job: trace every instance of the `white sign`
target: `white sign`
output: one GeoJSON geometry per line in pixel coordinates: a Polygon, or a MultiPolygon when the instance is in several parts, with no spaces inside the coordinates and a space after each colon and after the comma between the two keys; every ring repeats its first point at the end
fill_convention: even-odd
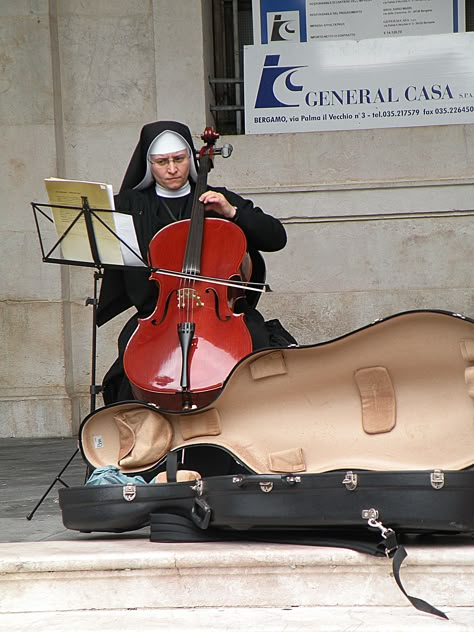
{"type": "Polygon", "coordinates": [[[247,46],[244,51],[245,73],[245,133],[281,133],[474,123],[474,33],[379,39],[333,41],[286,45],[247,46]]]}
{"type": "Polygon", "coordinates": [[[287,42],[308,42],[320,39],[359,39],[461,32],[465,32],[465,0],[253,0],[253,27],[255,44],[269,44],[287,42]]]}

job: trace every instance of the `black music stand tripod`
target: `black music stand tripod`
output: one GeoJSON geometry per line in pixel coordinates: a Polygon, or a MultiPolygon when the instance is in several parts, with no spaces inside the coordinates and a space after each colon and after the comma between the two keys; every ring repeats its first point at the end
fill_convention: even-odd
{"type": "MultiPolygon", "coordinates": [[[[42,253],[42,258],[44,262],[91,267],[95,268],[93,280],[93,295],[86,300],[86,306],[92,306],[91,357],[90,410],[92,414],[96,409],[96,396],[102,392],[102,387],[96,383],[97,345],[97,322],[98,288],[99,282],[102,278],[104,269],[108,264],[102,262],[99,254],[99,250],[94,227],[94,221],[98,222],[103,226],[140,261],[142,265],[148,266],[142,257],[134,250],[101,219],[100,213],[107,212],[118,212],[107,209],[91,209],[87,197],[82,197],[82,207],[66,207],[57,205],[32,203],[34,216],[42,253]],[[67,260],[61,257],[54,257],[53,254],[74,227],[83,217],[87,231],[87,235],[92,261],[67,260]],[[42,208],[58,208],[78,211],[77,215],[65,231],[47,252],[43,242],[39,220],[43,217],[50,222],[54,221],[42,208]]],[[[58,483],[66,487],[70,486],[61,478],[65,472],[80,451],[78,446],[75,451],[54,478],[51,483],[30,513],[26,516],[26,520],[31,520],[38,509],[54,487],[58,483]]],[[[124,268],[130,267],[125,265],[113,265],[109,266],[124,268]]],[[[86,481],[90,473],[86,468],[86,481]]]]}

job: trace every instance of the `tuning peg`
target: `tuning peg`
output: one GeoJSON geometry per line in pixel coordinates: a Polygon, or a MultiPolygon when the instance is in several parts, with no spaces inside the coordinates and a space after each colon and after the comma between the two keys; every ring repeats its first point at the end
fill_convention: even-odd
{"type": "Polygon", "coordinates": [[[225,158],[229,158],[231,155],[233,151],[233,147],[231,144],[227,144],[227,143],[223,145],[220,152],[222,157],[225,158]]]}

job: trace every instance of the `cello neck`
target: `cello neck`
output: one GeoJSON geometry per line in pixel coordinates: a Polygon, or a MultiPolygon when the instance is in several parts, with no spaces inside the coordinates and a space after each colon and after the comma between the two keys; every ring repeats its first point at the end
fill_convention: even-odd
{"type": "Polygon", "coordinates": [[[219,135],[216,131],[211,128],[206,128],[201,138],[207,142],[200,151],[199,167],[193,201],[190,223],[183,264],[182,273],[200,275],[204,222],[204,207],[203,203],[199,201],[200,196],[206,191],[207,185],[207,176],[213,165],[212,158],[214,145],[219,135]]]}

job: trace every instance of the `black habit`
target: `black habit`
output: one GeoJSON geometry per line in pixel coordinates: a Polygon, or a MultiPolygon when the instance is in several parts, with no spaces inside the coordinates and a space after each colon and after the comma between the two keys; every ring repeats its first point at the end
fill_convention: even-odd
{"type": "MultiPolygon", "coordinates": [[[[140,138],[124,178],[120,191],[115,197],[115,209],[132,215],[142,256],[146,261],[149,242],[156,233],[171,222],[190,217],[194,191],[194,184],[191,178],[191,192],[183,197],[162,198],[158,195],[148,167],[148,151],[152,143],[163,131],[170,130],[180,134],[190,147],[195,166],[191,173],[198,169],[193,142],[189,129],[183,124],[172,121],[161,121],[143,126],[140,138]]],[[[158,294],[158,283],[149,280],[150,270],[138,267],[131,269],[106,269],[102,283],[97,314],[97,325],[101,326],[130,307],[135,307],[136,311],[123,328],[118,341],[118,358],[106,374],[103,383],[104,402],[108,404],[133,398],[130,386],[123,369],[123,354],[127,343],[137,326],[138,319],[147,317],[155,310],[158,294]]],[[[223,187],[210,187],[214,191],[220,192],[238,212],[233,220],[244,232],[252,262],[252,275],[250,280],[263,283],[265,279],[265,263],[259,251],[278,251],[286,245],[286,232],[279,220],[265,213],[250,201],[223,187]]],[[[266,323],[256,307],[260,293],[248,290],[244,299],[238,299],[235,309],[244,313],[244,319],[250,332],[254,349],[295,344],[294,338],[275,320],[266,323]]],[[[216,213],[208,212],[207,217],[222,217],[216,213]]]]}

